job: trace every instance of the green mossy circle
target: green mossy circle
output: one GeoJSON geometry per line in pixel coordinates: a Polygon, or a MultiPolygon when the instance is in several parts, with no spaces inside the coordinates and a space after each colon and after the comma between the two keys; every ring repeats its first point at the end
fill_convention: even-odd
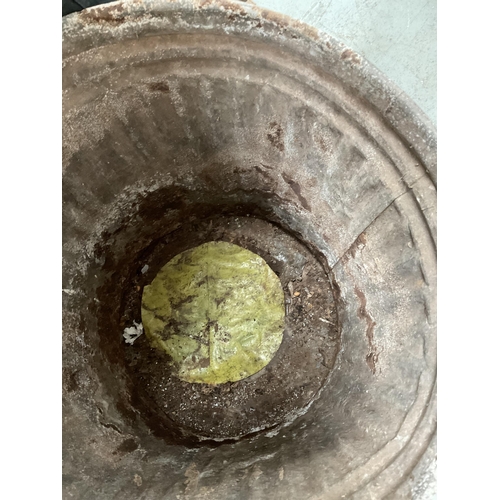
{"type": "Polygon", "coordinates": [[[195,383],[219,384],[241,380],[258,372],[270,362],[282,342],[285,316],[284,296],[280,280],[261,257],[248,250],[228,242],[209,242],[181,253],[168,262],[160,271],[149,286],[144,287],[142,299],[142,320],[146,335],[153,346],[166,352],[170,357],[174,374],[184,381],[195,383]]]}

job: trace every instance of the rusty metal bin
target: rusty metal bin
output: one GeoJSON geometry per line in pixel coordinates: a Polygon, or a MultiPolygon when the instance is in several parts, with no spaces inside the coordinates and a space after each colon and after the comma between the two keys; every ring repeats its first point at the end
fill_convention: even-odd
{"type": "Polygon", "coordinates": [[[114,2],[63,18],[63,283],[64,499],[334,499],[429,498],[435,481],[436,377],[436,134],[431,124],[407,98],[358,54],[313,28],[245,2],[218,0],[174,1],[147,0],[114,2]],[[122,330],[140,319],[140,292],[165,257],[207,240],[235,241],[260,254],[280,276],[290,304],[281,357],[259,374],[227,387],[177,386],[166,407],[146,346],[142,351],[124,343],[122,330]]]}

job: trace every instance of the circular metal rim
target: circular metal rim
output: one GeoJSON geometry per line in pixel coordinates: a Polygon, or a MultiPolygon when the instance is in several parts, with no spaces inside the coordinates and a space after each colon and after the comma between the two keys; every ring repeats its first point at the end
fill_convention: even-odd
{"type": "Polygon", "coordinates": [[[64,16],[62,22],[63,48],[63,60],[96,47],[113,43],[118,39],[136,37],[140,23],[148,21],[161,31],[161,16],[176,11],[191,12],[196,9],[209,12],[225,12],[230,18],[243,17],[247,20],[252,20],[270,23],[279,29],[280,34],[289,33],[292,38],[306,40],[316,45],[321,52],[333,60],[343,60],[350,63],[349,71],[342,74],[342,81],[358,94],[360,98],[372,107],[406,146],[419,156],[434,184],[437,185],[437,131],[435,126],[427,116],[399,87],[368,61],[344,44],[333,37],[289,16],[271,11],[253,4],[236,0],[119,0],[95,6],[64,16]],[[93,24],[87,22],[89,17],[99,21],[93,24]]]}

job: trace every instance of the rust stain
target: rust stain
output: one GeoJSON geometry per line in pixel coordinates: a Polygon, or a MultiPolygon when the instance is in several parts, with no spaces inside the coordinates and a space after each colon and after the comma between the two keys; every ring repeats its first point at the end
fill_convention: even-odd
{"type": "Polygon", "coordinates": [[[272,122],[270,125],[270,131],[267,135],[267,138],[272,145],[281,152],[284,151],[284,143],[282,138],[283,134],[283,130],[281,126],[276,122],[272,122]]]}
{"type": "Polygon", "coordinates": [[[311,208],[308,202],[305,198],[301,193],[301,186],[295,181],[289,177],[285,174],[281,173],[282,177],[285,181],[291,188],[294,192],[304,208],[309,211],[311,211],[311,208]]]}
{"type": "Polygon", "coordinates": [[[318,142],[320,147],[323,152],[325,152],[327,151],[327,147],[325,142],[323,138],[322,137],[318,137],[317,142],[318,142]]]}
{"type": "Polygon", "coordinates": [[[353,63],[354,64],[360,64],[361,60],[357,54],[351,50],[349,49],[345,49],[341,54],[341,60],[345,60],[353,63]]]}
{"type": "Polygon", "coordinates": [[[355,285],[354,290],[357,296],[360,301],[360,305],[358,309],[358,317],[361,319],[366,321],[367,325],[366,335],[368,343],[369,351],[365,359],[368,366],[374,375],[376,372],[376,365],[379,355],[373,341],[373,334],[376,323],[366,308],[367,302],[365,294],[355,285]]]}
{"type": "Polygon", "coordinates": [[[155,83],[150,83],[148,86],[151,91],[156,91],[166,93],[170,92],[170,89],[167,83],[163,82],[153,82],[155,83]]]}
{"type": "Polygon", "coordinates": [[[105,6],[82,10],[79,13],[80,20],[86,23],[108,24],[114,26],[122,24],[126,22],[125,9],[120,5],[109,7],[105,6]]]}
{"type": "Polygon", "coordinates": [[[364,248],[365,245],[366,247],[367,238],[366,240],[366,235],[363,231],[357,238],[353,244],[349,249],[349,253],[351,254],[352,258],[355,258],[358,250],[364,248]]]}
{"type": "Polygon", "coordinates": [[[225,7],[227,8],[226,9],[231,11],[231,12],[227,17],[230,21],[235,21],[239,18],[243,18],[247,17],[247,14],[243,9],[239,10],[235,10],[233,5],[229,5],[225,7]]]}

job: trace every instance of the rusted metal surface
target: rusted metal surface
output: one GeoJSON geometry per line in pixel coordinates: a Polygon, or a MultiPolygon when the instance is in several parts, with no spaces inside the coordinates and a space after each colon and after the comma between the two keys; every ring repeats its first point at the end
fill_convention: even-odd
{"type": "MultiPolygon", "coordinates": [[[[433,480],[435,419],[436,134],[426,119],[369,64],[345,46],[307,26],[244,2],[215,1],[163,1],[115,2],[66,17],[63,22],[63,128],[64,480],[65,498],[161,498],[254,499],[427,498],[433,480]],[[141,381],[130,372],[130,346],[123,343],[123,329],[140,320],[140,293],[143,266],[159,267],[197,238],[234,242],[260,254],[274,270],[290,274],[281,283],[291,298],[301,285],[303,262],[292,257],[299,251],[325,274],[325,302],[312,303],[308,330],[313,339],[319,333],[332,341],[324,361],[319,354],[293,358],[276,373],[281,382],[290,379],[303,394],[268,427],[233,440],[211,441],[207,426],[202,441],[170,417],[148,398],[140,398],[141,381]],[[267,230],[251,231],[253,219],[277,228],[276,239],[257,237],[267,230]],[[319,384],[309,395],[305,380],[316,371],[319,384]]],[[[244,426],[253,404],[247,398],[236,414],[228,410],[224,417],[244,426]]],[[[304,336],[304,353],[321,353],[323,344],[316,339],[309,350],[304,336]]],[[[289,330],[306,323],[297,312],[289,330]]],[[[210,392],[206,392],[203,412],[210,413],[210,392]]]]}

